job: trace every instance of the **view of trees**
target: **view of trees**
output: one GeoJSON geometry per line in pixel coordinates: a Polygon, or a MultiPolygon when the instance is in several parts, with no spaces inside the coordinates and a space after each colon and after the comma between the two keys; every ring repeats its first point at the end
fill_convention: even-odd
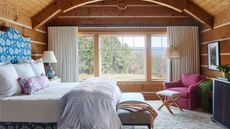
{"type": "MultiPolygon", "coordinates": [[[[139,79],[144,79],[145,58],[144,51],[144,47],[132,47],[128,44],[119,40],[118,36],[100,36],[100,47],[101,69],[101,73],[106,76],[108,75],[113,76],[114,79],[123,80],[130,80],[131,78],[141,80],[139,79]]],[[[79,53],[80,61],[79,59],[80,65],[80,79],[83,80],[89,77],[89,76],[93,76],[94,54],[94,38],[92,37],[86,36],[82,36],[79,40],[79,53]]],[[[156,55],[152,57],[153,75],[153,79],[165,77],[167,71],[165,69],[166,65],[165,60],[162,59],[162,48],[159,52],[159,48],[156,55]]]]}
{"type": "Polygon", "coordinates": [[[152,57],[152,76],[153,74],[152,78],[155,79],[163,79],[163,80],[167,78],[167,68],[168,70],[167,66],[167,62],[166,59],[163,59],[162,56],[159,55],[157,56],[152,57]]]}
{"type": "Polygon", "coordinates": [[[78,47],[79,55],[79,59],[80,57],[79,61],[80,67],[79,65],[80,73],[83,74],[89,74],[89,75],[93,74],[94,54],[94,38],[92,37],[88,37],[84,36],[86,37],[80,37],[79,40],[78,47]]]}
{"type": "Polygon", "coordinates": [[[101,49],[100,51],[101,55],[101,66],[102,73],[107,74],[107,73],[112,74],[139,74],[143,73],[143,68],[144,64],[143,61],[144,61],[142,57],[143,57],[143,53],[141,53],[128,46],[128,44],[126,43],[122,43],[118,40],[117,36],[102,36],[100,41],[101,49]]]}
{"type": "Polygon", "coordinates": [[[127,44],[122,45],[118,39],[117,37],[106,37],[102,36],[100,40],[101,44],[100,50],[101,56],[102,73],[128,73],[128,68],[129,62],[132,57],[132,52],[130,48],[129,48],[127,44]]]}

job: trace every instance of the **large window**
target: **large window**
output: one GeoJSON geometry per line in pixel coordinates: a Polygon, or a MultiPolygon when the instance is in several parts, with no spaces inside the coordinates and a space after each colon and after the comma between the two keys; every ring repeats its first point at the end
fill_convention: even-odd
{"type": "Polygon", "coordinates": [[[168,63],[167,59],[163,58],[163,54],[168,45],[167,42],[167,37],[165,36],[153,36],[151,37],[152,53],[152,79],[155,80],[165,80],[167,79],[168,63]]]}
{"type": "Polygon", "coordinates": [[[79,48],[79,63],[80,65],[79,64],[80,77],[79,75],[80,81],[81,81],[93,76],[93,72],[94,58],[94,37],[92,36],[82,35],[84,36],[80,36],[79,39],[78,50],[79,48]]]}
{"type": "Polygon", "coordinates": [[[115,35],[101,35],[100,38],[100,43],[101,71],[101,76],[104,76],[112,78],[120,81],[123,80],[144,80],[145,78],[144,71],[145,73],[145,62],[144,58],[145,56],[145,36],[115,35]]]}

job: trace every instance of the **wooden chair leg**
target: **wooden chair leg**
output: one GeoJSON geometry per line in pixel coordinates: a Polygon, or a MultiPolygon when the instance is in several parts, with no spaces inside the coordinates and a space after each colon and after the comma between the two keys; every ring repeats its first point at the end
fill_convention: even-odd
{"type": "Polygon", "coordinates": [[[166,107],[171,114],[173,114],[173,113],[169,106],[170,106],[172,100],[170,99],[173,99],[169,97],[165,102],[160,95],[157,95],[158,97],[162,102],[163,104],[157,109],[160,110],[164,105],[166,107]]]}
{"type": "Polygon", "coordinates": [[[151,124],[146,125],[148,126],[148,129],[152,129],[151,124]]]}
{"type": "Polygon", "coordinates": [[[173,100],[173,104],[177,106],[175,107],[177,107],[182,111],[184,110],[178,105],[177,100],[181,97],[179,96],[177,97],[173,100]]]}

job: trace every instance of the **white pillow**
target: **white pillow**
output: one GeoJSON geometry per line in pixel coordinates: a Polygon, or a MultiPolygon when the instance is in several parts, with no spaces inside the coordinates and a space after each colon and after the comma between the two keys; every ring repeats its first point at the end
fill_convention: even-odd
{"type": "Polygon", "coordinates": [[[43,61],[42,60],[38,60],[34,62],[30,62],[30,65],[32,69],[36,76],[41,76],[39,75],[43,74],[45,75],[45,71],[43,61]]]}
{"type": "Polygon", "coordinates": [[[14,64],[14,66],[17,72],[18,76],[18,77],[23,78],[28,78],[36,76],[31,67],[29,63],[24,63],[22,64],[14,64]]]}
{"type": "Polygon", "coordinates": [[[0,62],[0,65],[12,64],[11,63],[7,61],[5,62],[0,62]]]}
{"type": "Polygon", "coordinates": [[[8,64],[4,65],[0,65],[0,97],[6,97],[11,96],[17,94],[21,92],[21,90],[20,86],[18,82],[18,76],[16,71],[13,65],[14,64],[8,64]]]}

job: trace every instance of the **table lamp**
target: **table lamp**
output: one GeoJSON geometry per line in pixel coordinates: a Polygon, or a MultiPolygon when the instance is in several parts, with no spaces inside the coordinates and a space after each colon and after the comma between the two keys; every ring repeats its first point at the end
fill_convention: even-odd
{"type": "Polygon", "coordinates": [[[57,63],[57,61],[53,51],[44,51],[42,57],[42,59],[44,63],[48,63],[48,65],[46,69],[46,74],[49,79],[53,79],[55,77],[55,73],[53,69],[52,68],[51,63],[57,63]]]}

